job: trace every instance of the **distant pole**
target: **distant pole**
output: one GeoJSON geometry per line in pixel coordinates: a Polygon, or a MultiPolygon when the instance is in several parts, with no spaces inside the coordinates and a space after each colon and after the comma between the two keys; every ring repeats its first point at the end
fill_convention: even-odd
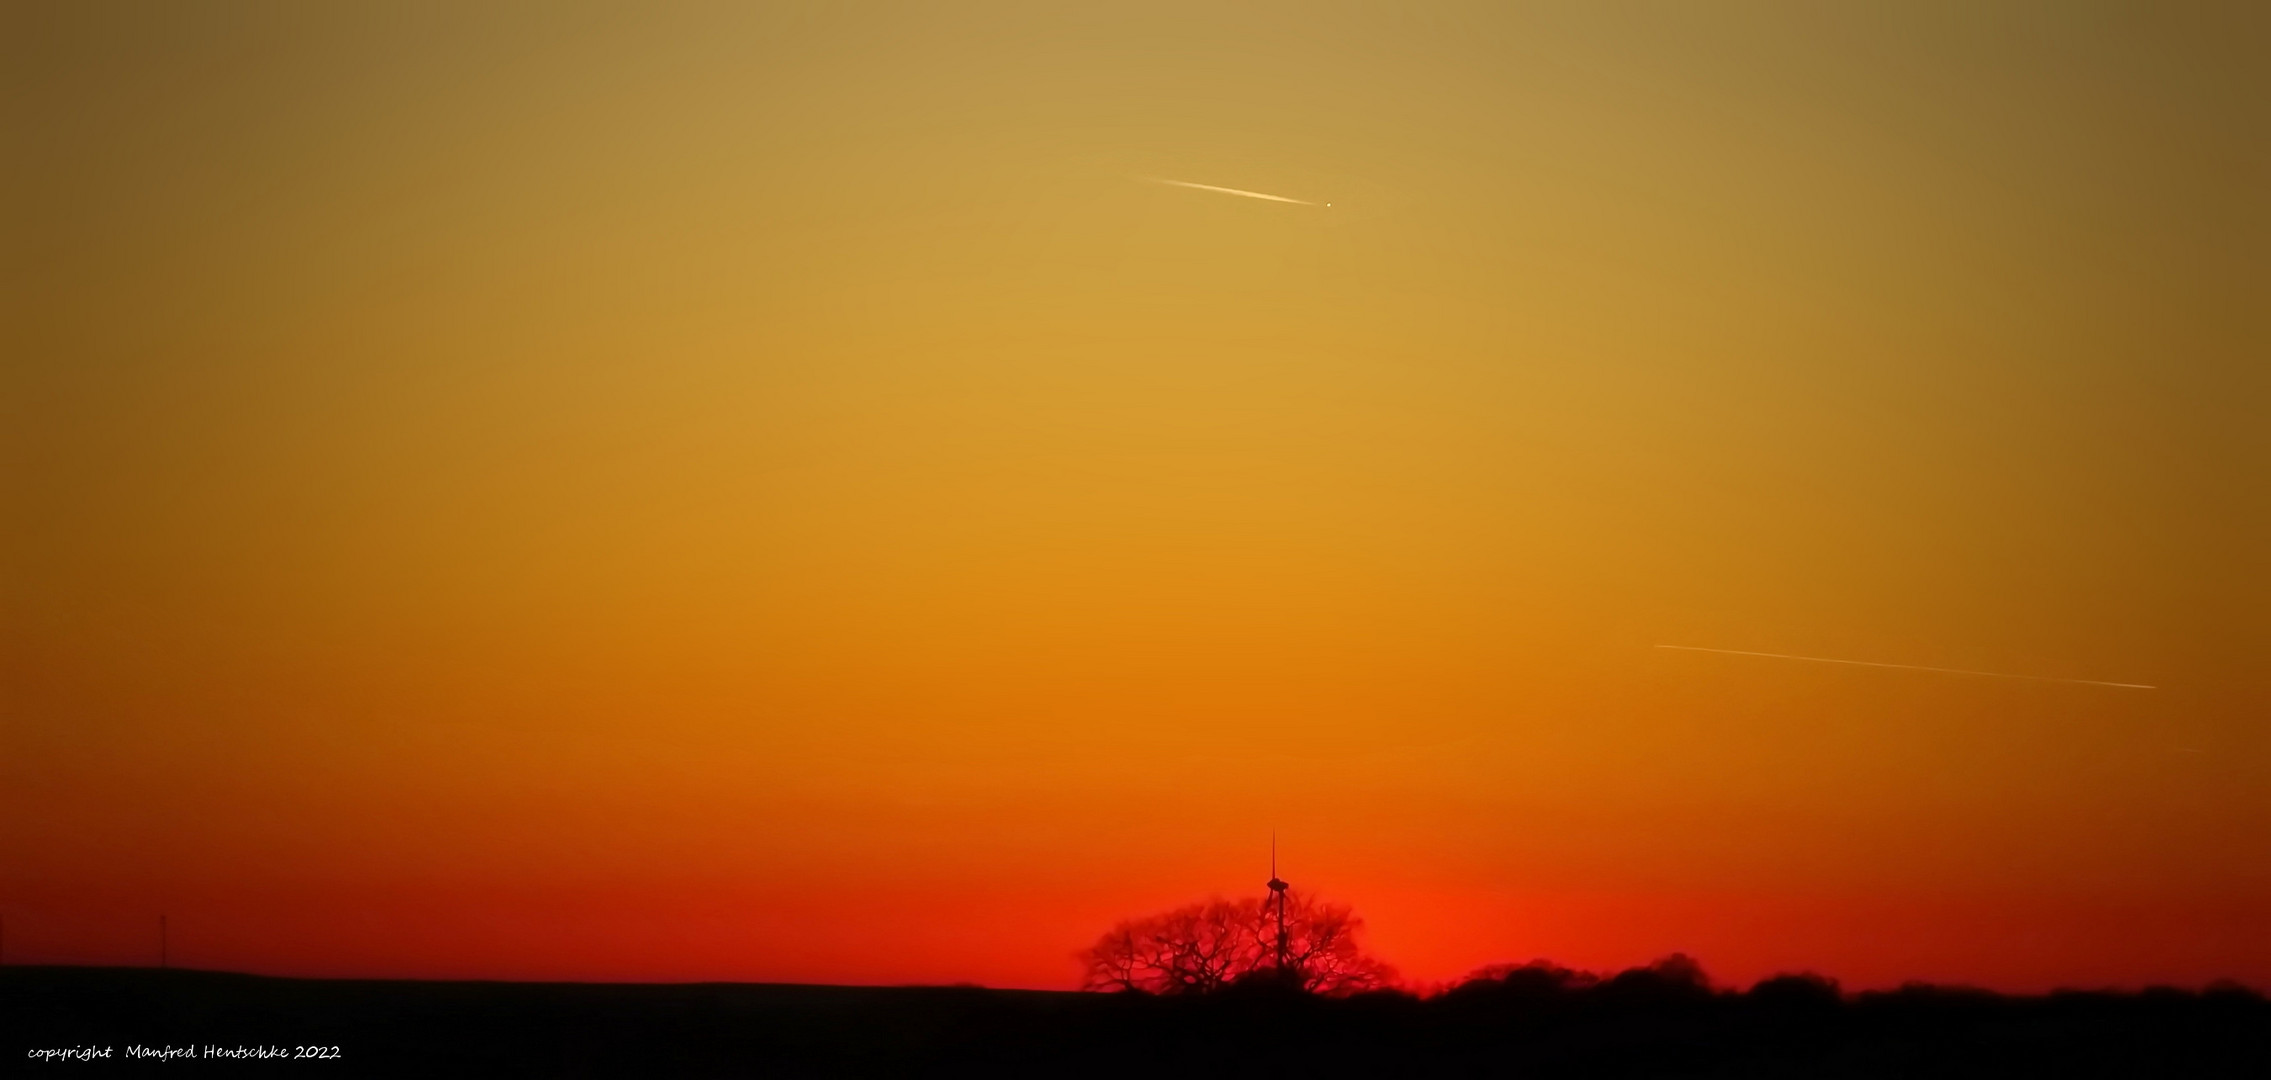
{"type": "Polygon", "coordinates": [[[1287,890],[1280,889],[1278,893],[1278,930],[1276,946],[1277,967],[1281,977],[1289,976],[1288,963],[1288,936],[1286,907],[1287,903],[1287,890]]]}
{"type": "Polygon", "coordinates": [[[1275,950],[1276,970],[1281,983],[1290,980],[1288,964],[1288,939],[1286,919],[1286,901],[1289,885],[1278,877],[1276,863],[1276,841],[1273,829],[1271,852],[1271,878],[1266,884],[1276,899],[1278,930],[1275,950]]]}

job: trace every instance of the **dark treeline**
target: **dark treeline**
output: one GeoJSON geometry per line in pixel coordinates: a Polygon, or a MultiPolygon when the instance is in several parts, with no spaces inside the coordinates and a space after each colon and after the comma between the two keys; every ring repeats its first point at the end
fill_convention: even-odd
{"type": "Polygon", "coordinates": [[[199,972],[80,968],[0,968],[0,1027],[13,1074],[157,1068],[126,1056],[130,1047],[337,1046],[337,1061],[172,1061],[165,1072],[273,1072],[279,1075],[700,1076],[1024,1075],[1309,1077],[1414,1075],[1772,1077],[2271,1076],[2271,1004],[2243,987],[2011,996],[1926,986],[1843,995],[1827,980],[1788,975],[1739,991],[1711,987],[1694,964],[1678,957],[1601,978],[1545,964],[1496,969],[1433,997],[1381,990],[1327,998],[1260,981],[1208,994],[1169,995],[722,984],[664,985],[298,980],[199,972]],[[18,1065],[30,1050],[108,1046],[107,1062],[18,1065]]]}

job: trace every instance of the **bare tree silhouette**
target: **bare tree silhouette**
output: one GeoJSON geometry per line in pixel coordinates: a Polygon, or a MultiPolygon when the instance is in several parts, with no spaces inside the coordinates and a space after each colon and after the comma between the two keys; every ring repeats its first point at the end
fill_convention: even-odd
{"type": "Polygon", "coordinates": [[[1362,951],[1357,940],[1364,923],[1347,905],[1324,902],[1297,891],[1286,893],[1284,969],[1277,963],[1278,931],[1275,901],[1213,899],[1160,914],[1123,921],[1080,955],[1085,968],[1084,989],[1162,994],[1209,993],[1235,985],[1282,984],[1307,993],[1336,996],[1384,987],[1394,979],[1393,969],[1362,951]]]}

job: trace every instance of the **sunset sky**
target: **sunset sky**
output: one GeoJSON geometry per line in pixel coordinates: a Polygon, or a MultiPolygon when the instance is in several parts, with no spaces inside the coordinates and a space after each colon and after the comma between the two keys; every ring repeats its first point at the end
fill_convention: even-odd
{"type": "Polygon", "coordinates": [[[1919,979],[2015,989],[2271,978],[2271,17],[2254,4],[1189,4],[1184,3],[570,5],[26,4],[3,34],[6,234],[0,334],[0,906],[6,963],[155,964],[163,912],[174,964],[278,974],[1075,986],[1075,953],[1120,917],[1262,888],[1275,829],[1284,877],[1366,915],[1371,947],[1420,984],[1531,956],[1597,969],[1686,950],[1725,982],[1808,968],[1866,987],[1919,979]],[[2013,679],[1666,649],[1666,644],[2037,676],[2013,679]]]}

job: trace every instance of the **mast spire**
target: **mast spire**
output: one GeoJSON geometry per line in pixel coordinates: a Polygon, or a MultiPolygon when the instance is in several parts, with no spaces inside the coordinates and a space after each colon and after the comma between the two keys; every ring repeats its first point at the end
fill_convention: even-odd
{"type": "Polygon", "coordinates": [[[1286,904],[1289,885],[1277,876],[1276,834],[1273,828],[1271,843],[1271,876],[1267,884],[1276,903],[1277,911],[1277,933],[1275,945],[1275,964],[1277,975],[1281,981],[1290,983],[1288,936],[1286,904]]]}

